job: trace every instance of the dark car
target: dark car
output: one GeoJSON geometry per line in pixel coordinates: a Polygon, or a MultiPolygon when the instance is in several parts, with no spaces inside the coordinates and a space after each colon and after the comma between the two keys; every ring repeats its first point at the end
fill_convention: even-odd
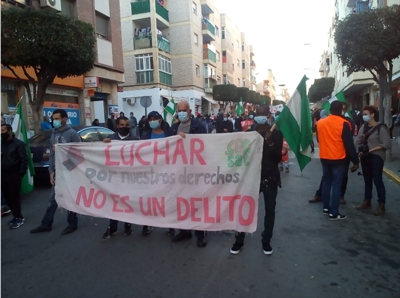
{"type": "MultiPolygon", "coordinates": [[[[48,176],[48,172],[50,152],[51,147],[50,142],[50,138],[52,133],[52,129],[40,132],[29,139],[30,148],[33,160],[35,171],[35,180],[41,180],[48,176]]],[[[109,135],[115,133],[111,130],[100,126],[94,126],[84,127],[74,126],[71,128],[77,131],[81,138],[82,142],[92,142],[101,141],[109,136],[109,135]]]]}

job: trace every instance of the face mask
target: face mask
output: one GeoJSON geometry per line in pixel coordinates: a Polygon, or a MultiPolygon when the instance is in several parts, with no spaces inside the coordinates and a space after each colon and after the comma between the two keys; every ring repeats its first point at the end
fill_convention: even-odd
{"type": "Polygon", "coordinates": [[[160,127],[160,122],[157,120],[153,120],[155,121],[150,121],[149,124],[152,129],[156,129],[160,127]]]}
{"type": "Polygon", "coordinates": [[[57,129],[61,127],[62,125],[61,121],[59,120],[53,120],[53,127],[57,129]]]}
{"type": "Polygon", "coordinates": [[[121,136],[126,136],[128,135],[130,130],[129,127],[122,127],[118,128],[118,131],[121,136]]]}
{"type": "Polygon", "coordinates": [[[187,122],[188,120],[188,113],[186,112],[178,112],[178,118],[180,122],[187,122]]]}
{"type": "Polygon", "coordinates": [[[370,120],[370,116],[368,115],[363,115],[363,121],[365,122],[369,122],[370,120]]]}
{"type": "Polygon", "coordinates": [[[345,114],[344,110],[343,112],[342,110],[341,115],[344,116],[345,114]]]}
{"type": "Polygon", "coordinates": [[[256,116],[255,118],[254,116],[254,120],[259,124],[262,125],[267,123],[268,121],[268,117],[266,116],[256,116]]]}
{"type": "Polygon", "coordinates": [[[250,115],[249,117],[250,119],[254,119],[254,115],[250,115]]]}

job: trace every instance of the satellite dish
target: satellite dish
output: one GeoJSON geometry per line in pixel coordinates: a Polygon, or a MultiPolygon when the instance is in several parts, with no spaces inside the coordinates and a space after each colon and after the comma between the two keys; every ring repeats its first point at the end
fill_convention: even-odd
{"type": "Polygon", "coordinates": [[[151,97],[147,96],[144,96],[140,98],[140,102],[141,106],[145,108],[145,115],[147,118],[147,108],[151,106],[152,102],[151,97]]]}

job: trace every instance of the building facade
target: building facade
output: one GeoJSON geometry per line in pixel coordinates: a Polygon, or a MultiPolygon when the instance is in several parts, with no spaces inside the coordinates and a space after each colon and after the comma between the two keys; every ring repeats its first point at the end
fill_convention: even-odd
{"type": "Polygon", "coordinates": [[[241,51],[243,35],[237,27],[231,24],[227,25],[227,17],[217,11],[212,0],[173,0],[139,1],[121,0],[121,19],[125,73],[125,83],[119,85],[123,91],[119,93],[119,108],[126,113],[133,112],[137,116],[141,117],[152,110],[163,111],[163,104],[173,98],[176,103],[182,100],[188,101],[193,113],[217,113],[220,108],[219,103],[213,100],[212,93],[213,85],[227,83],[250,86],[250,56],[249,47],[245,44],[245,54],[241,51]],[[227,29],[235,41],[235,52],[232,48],[227,49],[227,29]],[[229,53],[231,66],[235,60],[235,70],[228,67],[227,50],[229,53]],[[245,68],[241,68],[243,60],[245,68]]]}
{"type": "MultiPolygon", "coordinates": [[[[32,6],[37,9],[54,9],[60,13],[92,24],[96,33],[96,58],[94,68],[84,76],[61,79],[57,77],[46,91],[44,106],[44,115],[51,115],[56,108],[63,108],[68,112],[70,125],[90,125],[95,118],[99,119],[100,123],[106,123],[109,107],[118,106],[117,88],[119,83],[124,82],[122,48],[119,0],[82,0],[78,1],[70,0],[42,1],[41,2],[25,0],[16,1],[2,0],[2,10],[14,6],[21,7],[32,6]]],[[[24,104],[29,129],[33,129],[33,119],[25,89],[9,69],[2,67],[2,112],[6,115],[12,113],[21,96],[24,104]]],[[[21,68],[16,68],[16,72],[21,79],[26,79],[21,68]]]]}

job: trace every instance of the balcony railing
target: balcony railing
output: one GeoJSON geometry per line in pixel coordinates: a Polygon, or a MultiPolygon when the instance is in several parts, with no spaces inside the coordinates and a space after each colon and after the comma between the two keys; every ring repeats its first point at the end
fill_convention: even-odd
{"type": "Polygon", "coordinates": [[[157,39],[157,44],[159,49],[167,53],[170,53],[170,42],[164,38],[160,36],[158,36],[157,39]]]}
{"type": "Polygon", "coordinates": [[[206,29],[213,35],[215,35],[215,26],[212,24],[211,23],[208,19],[204,18],[202,20],[203,24],[202,25],[202,29],[206,29]]]}
{"type": "Polygon", "coordinates": [[[160,83],[162,83],[168,85],[172,85],[172,75],[164,72],[163,71],[159,71],[160,83]]]}
{"type": "MultiPolygon", "coordinates": [[[[144,36],[138,36],[133,38],[134,45],[134,49],[136,50],[141,49],[152,48],[153,45],[151,36],[150,35],[146,35],[144,36]]],[[[164,38],[158,35],[157,40],[157,47],[161,50],[167,53],[170,53],[170,42],[164,38]]]]}
{"type": "Polygon", "coordinates": [[[215,64],[216,62],[216,53],[213,52],[209,49],[204,49],[204,52],[203,59],[207,59],[213,61],[215,64]]]}
{"type": "Polygon", "coordinates": [[[150,11],[150,1],[142,1],[138,2],[132,2],[131,5],[131,9],[132,15],[140,14],[145,13],[149,13],[150,11]]]}
{"type": "Polygon", "coordinates": [[[169,22],[169,15],[168,10],[157,2],[156,3],[156,13],[162,17],[167,21],[169,22]]]}
{"type": "Polygon", "coordinates": [[[151,71],[140,71],[136,72],[136,78],[137,84],[141,84],[150,83],[154,82],[154,75],[153,70],[149,70],[151,71]]]}

